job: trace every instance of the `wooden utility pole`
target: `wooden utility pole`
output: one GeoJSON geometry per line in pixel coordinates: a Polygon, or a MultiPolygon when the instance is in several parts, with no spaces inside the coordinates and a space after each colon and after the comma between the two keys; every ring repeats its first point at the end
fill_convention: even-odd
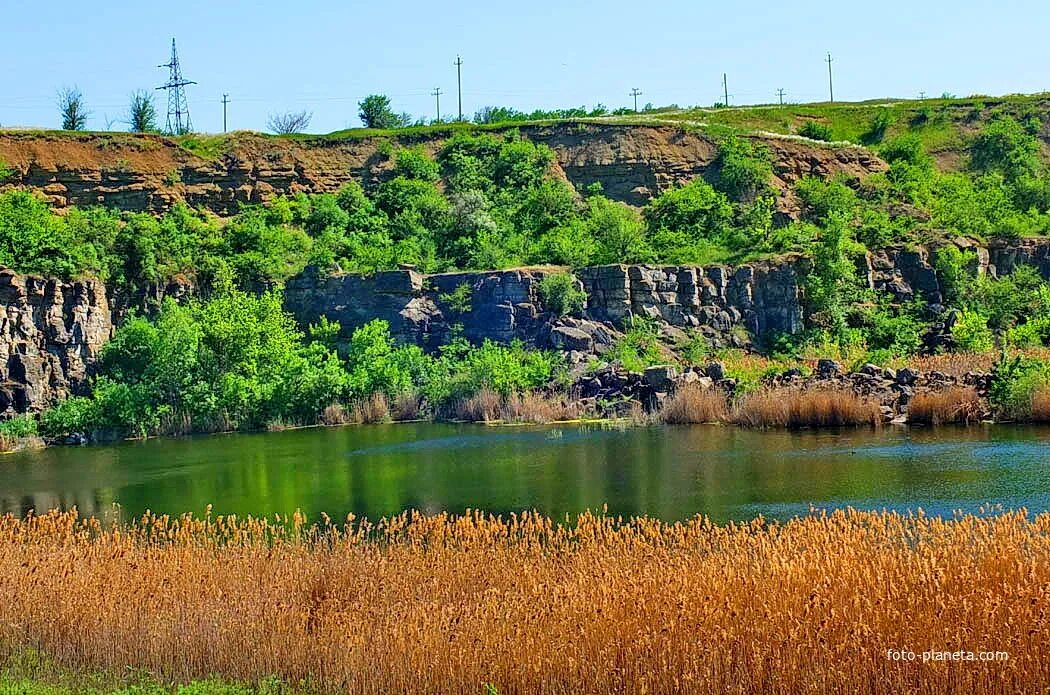
{"type": "Polygon", "coordinates": [[[779,99],[779,103],[781,106],[785,103],[783,99],[785,90],[782,88],[778,88],[777,91],[779,99]]]}
{"type": "Polygon", "coordinates": [[[729,105],[729,99],[727,83],[727,74],[723,72],[724,101],[724,104],[727,108],[729,105]]]}
{"type": "Polygon", "coordinates": [[[441,121],[440,99],[441,91],[440,87],[435,87],[434,91],[431,93],[436,99],[436,121],[439,122],[441,121]]]}
{"type": "Polygon", "coordinates": [[[224,93],[222,101],[223,107],[223,132],[226,133],[227,131],[227,106],[229,102],[228,94],[224,93]]]}
{"type": "Polygon", "coordinates": [[[636,114],[638,111],[638,97],[643,93],[637,88],[633,88],[630,94],[634,99],[634,110],[636,114]]]}
{"type": "Polygon", "coordinates": [[[463,62],[458,54],[455,64],[457,68],[458,103],[458,119],[461,123],[463,120],[462,97],[462,92],[461,69],[463,62]]]}
{"type": "Polygon", "coordinates": [[[829,87],[830,102],[834,102],[833,82],[832,71],[832,57],[829,51],[826,61],[828,65],[829,87]]]}

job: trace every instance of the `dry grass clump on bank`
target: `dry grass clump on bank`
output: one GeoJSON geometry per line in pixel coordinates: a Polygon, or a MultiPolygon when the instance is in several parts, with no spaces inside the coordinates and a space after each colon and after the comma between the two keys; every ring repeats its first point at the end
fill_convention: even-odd
{"type": "Polygon", "coordinates": [[[349,422],[356,424],[371,424],[388,422],[392,416],[387,398],[383,393],[374,393],[368,397],[354,404],[349,412],[349,422]]]}
{"type": "Polygon", "coordinates": [[[659,414],[660,421],[669,424],[703,424],[721,422],[728,418],[728,404],[725,392],[715,388],[704,388],[698,384],[685,384],[676,390],[665,403],[659,414]]]}
{"type": "Polygon", "coordinates": [[[921,391],[908,404],[908,421],[912,423],[933,425],[950,424],[967,424],[979,421],[985,411],[984,403],[973,386],[956,386],[937,391],[921,391]]]}
{"type": "Polygon", "coordinates": [[[569,527],[530,513],[501,520],[475,513],[464,517],[403,515],[381,523],[306,528],[298,516],[289,526],[234,518],[176,519],[144,517],[132,527],[110,527],[68,512],[21,520],[0,517],[0,652],[33,646],[67,666],[85,669],[147,668],[165,680],[187,681],[212,675],[247,683],[271,676],[334,693],[439,692],[476,693],[489,683],[501,693],[566,693],[1037,692],[1050,687],[1050,623],[1045,616],[1050,578],[1050,513],[1029,518],[1024,512],[952,520],[846,511],[779,524],[758,521],[720,526],[699,518],[678,524],[585,515],[569,527]],[[1005,652],[1006,661],[922,661],[923,651],[1005,652]],[[889,649],[915,652],[916,661],[887,659],[889,649]]]}
{"type": "Polygon", "coordinates": [[[864,426],[877,426],[881,422],[882,414],[878,403],[864,399],[849,389],[818,388],[810,389],[781,388],[777,389],[765,389],[746,395],[736,403],[731,416],[733,423],[743,426],[761,428],[786,428],[864,426]]]}
{"type": "Polygon", "coordinates": [[[456,419],[471,422],[493,422],[532,423],[539,424],[558,421],[575,419],[585,414],[579,405],[568,401],[559,396],[533,392],[511,395],[505,398],[490,388],[483,388],[474,395],[457,402],[453,410],[456,419]]]}
{"type": "Polygon", "coordinates": [[[584,414],[579,405],[554,396],[533,392],[528,392],[521,395],[515,394],[504,400],[501,411],[501,419],[508,422],[540,424],[558,421],[572,420],[580,417],[584,414]]]}
{"type": "Polygon", "coordinates": [[[1031,417],[1029,421],[1039,423],[1050,423],[1050,387],[1045,386],[1035,389],[1032,395],[1031,408],[1031,417]]]}

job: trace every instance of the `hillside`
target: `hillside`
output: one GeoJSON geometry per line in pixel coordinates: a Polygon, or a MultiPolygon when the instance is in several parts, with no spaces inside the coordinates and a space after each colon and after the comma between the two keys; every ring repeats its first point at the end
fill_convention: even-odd
{"type": "MultiPolygon", "coordinates": [[[[533,142],[549,146],[555,154],[554,173],[580,192],[598,182],[609,198],[638,206],[671,187],[704,175],[718,158],[718,137],[698,129],[672,125],[640,125],[592,122],[487,128],[459,127],[416,129],[380,134],[358,131],[322,136],[281,137],[245,132],[216,136],[172,138],[139,134],[0,131],[0,159],[11,173],[0,187],[26,188],[43,193],[55,208],[100,204],[125,210],[163,212],[179,201],[223,215],[234,214],[242,204],[265,202],[278,195],[298,193],[331,193],[353,179],[368,188],[393,171],[392,149],[421,144],[433,155],[455,132],[482,130],[498,134],[516,130],[533,142]]],[[[780,210],[793,214],[799,208],[790,187],[806,175],[860,177],[887,168],[877,156],[863,148],[754,136],[769,148],[773,164],[773,186],[781,193],[780,210]]]]}
{"type": "Polygon", "coordinates": [[[1021,122],[1038,121],[1035,132],[1043,144],[1044,156],[1050,156],[1050,93],[1032,95],[1013,95],[997,97],[977,95],[963,99],[881,100],[853,103],[828,103],[769,105],[727,108],[671,110],[654,113],[647,119],[651,122],[670,122],[704,128],[710,132],[722,130],[787,135],[798,135],[807,124],[817,124],[829,127],[831,140],[854,143],[876,149],[881,143],[906,134],[916,135],[943,170],[955,170],[964,167],[966,146],[985,124],[1001,116],[1009,116],[1021,122]],[[886,130],[879,136],[872,127],[881,118],[886,130]]]}

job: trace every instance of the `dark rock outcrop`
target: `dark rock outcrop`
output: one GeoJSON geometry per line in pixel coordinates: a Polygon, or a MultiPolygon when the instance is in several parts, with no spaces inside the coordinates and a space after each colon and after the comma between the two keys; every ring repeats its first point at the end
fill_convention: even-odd
{"type": "Polygon", "coordinates": [[[18,412],[37,411],[59,399],[85,390],[88,377],[102,346],[112,333],[111,315],[103,284],[95,280],[67,282],[20,275],[6,269],[0,269],[0,401],[0,418],[18,412]]]}

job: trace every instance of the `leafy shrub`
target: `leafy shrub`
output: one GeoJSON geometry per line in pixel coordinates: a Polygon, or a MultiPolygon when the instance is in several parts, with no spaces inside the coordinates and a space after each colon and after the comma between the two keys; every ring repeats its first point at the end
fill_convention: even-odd
{"type": "Polygon", "coordinates": [[[438,299],[445,303],[457,314],[464,314],[469,313],[472,309],[472,287],[468,282],[458,284],[452,292],[440,294],[438,299]]]}
{"type": "Polygon", "coordinates": [[[555,273],[543,277],[538,284],[538,293],[544,308],[559,317],[582,313],[586,306],[587,300],[587,295],[576,278],[570,273],[555,273]]]}
{"type": "Polygon", "coordinates": [[[976,263],[976,255],[972,252],[964,252],[952,243],[937,249],[934,256],[934,265],[945,304],[957,306],[959,302],[970,297],[976,280],[968,269],[976,263]]]}
{"type": "Polygon", "coordinates": [[[994,336],[988,326],[988,318],[979,312],[968,310],[962,310],[951,328],[952,336],[958,349],[964,352],[977,353],[986,352],[994,348],[994,336]]]}
{"type": "Polygon", "coordinates": [[[824,141],[830,141],[833,139],[831,126],[815,121],[806,121],[798,130],[799,135],[813,140],[824,141]]]}
{"type": "Polygon", "coordinates": [[[1016,356],[999,362],[993,370],[993,377],[989,391],[989,400],[1000,419],[1011,419],[1024,420],[1032,416],[1032,400],[1036,393],[1050,385],[1050,365],[1042,361],[1021,356],[1016,356]]]}
{"type": "Polygon", "coordinates": [[[623,336],[617,340],[605,354],[603,359],[619,362],[627,371],[642,372],[646,367],[661,363],[665,361],[660,345],[659,335],[655,323],[636,317],[632,317],[623,336]]]}
{"type": "Polygon", "coordinates": [[[439,177],[439,168],[437,162],[432,159],[422,146],[415,146],[398,150],[395,156],[395,164],[394,171],[396,175],[411,179],[426,181],[437,181],[439,177]]]}
{"type": "Polygon", "coordinates": [[[873,118],[867,131],[861,139],[867,144],[874,144],[882,142],[888,130],[894,121],[892,112],[887,107],[879,110],[873,118]]]}
{"type": "Polygon", "coordinates": [[[96,401],[85,397],[71,397],[59,403],[42,413],[38,428],[41,434],[46,437],[62,437],[75,433],[84,433],[91,432],[102,424],[104,420],[96,401]]]}
{"type": "Polygon", "coordinates": [[[768,147],[745,138],[728,137],[720,143],[718,159],[716,163],[718,173],[715,182],[715,187],[736,201],[751,200],[765,189],[772,175],[772,166],[768,147]]]}
{"type": "Polygon", "coordinates": [[[38,434],[38,428],[36,419],[29,415],[20,415],[5,421],[0,421],[0,442],[5,440],[10,441],[22,438],[33,437],[38,434]]]}

